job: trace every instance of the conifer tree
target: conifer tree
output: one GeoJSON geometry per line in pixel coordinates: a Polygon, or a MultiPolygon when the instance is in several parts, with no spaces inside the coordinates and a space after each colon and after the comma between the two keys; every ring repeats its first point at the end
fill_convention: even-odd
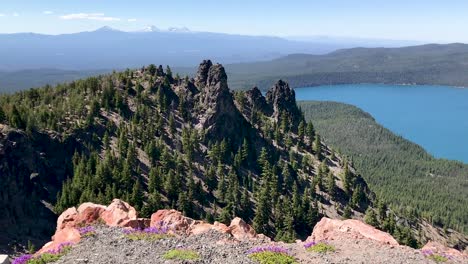
{"type": "Polygon", "coordinates": [[[313,140],[314,142],[315,134],[315,130],[313,125],[312,122],[309,122],[307,123],[306,134],[309,139],[309,141],[312,145],[313,140]]]}
{"type": "Polygon", "coordinates": [[[334,176],[332,172],[330,171],[328,174],[327,179],[327,183],[326,185],[327,191],[332,198],[335,196],[335,191],[336,185],[334,176]]]}
{"type": "Polygon", "coordinates": [[[366,223],[375,227],[379,227],[379,223],[376,215],[373,209],[369,207],[366,211],[364,219],[366,223]]]}
{"type": "Polygon", "coordinates": [[[298,126],[298,137],[302,140],[304,139],[305,133],[306,132],[305,129],[304,121],[301,121],[298,126]]]}

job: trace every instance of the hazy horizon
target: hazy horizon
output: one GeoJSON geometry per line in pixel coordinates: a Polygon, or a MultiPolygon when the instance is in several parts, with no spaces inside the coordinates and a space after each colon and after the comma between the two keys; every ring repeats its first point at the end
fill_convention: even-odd
{"type": "Polygon", "coordinates": [[[256,36],[275,36],[287,38],[296,37],[312,37],[327,36],[339,38],[394,40],[439,43],[468,42],[468,36],[461,35],[468,20],[463,10],[468,10],[468,2],[454,0],[442,2],[416,0],[411,2],[399,0],[393,2],[364,0],[352,3],[348,1],[331,0],[324,3],[313,3],[309,1],[301,0],[286,3],[281,1],[261,1],[251,2],[243,0],[221,5],[213,0],[198,1],[193,3],[161,2],[142,0],[131,3],[124,1],[113,1],[111,5],[105,2],[86,1],[68,1],[50,0],[45,3],[28,0],[21,0],[3,4],[0,8],[0,34],[29,32],[52,35],[88,31],[92,31],[103,26],[107,26],[124,31],[135,31],[150,25],[163,29],[174,27],[180,28],[185,27],[198,32],[209,32],[256,36]]]}

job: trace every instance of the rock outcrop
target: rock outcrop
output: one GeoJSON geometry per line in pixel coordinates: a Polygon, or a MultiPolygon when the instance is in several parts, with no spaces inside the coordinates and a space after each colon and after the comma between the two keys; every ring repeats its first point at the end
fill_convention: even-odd
{"type": "Polygon", "coordinates": [[[114,227],[118,226],[127,228],[142,229],[149,227],[167,227],[172,233],[190,236],[202,234],[214,230],[224,234],[229,234],[237,241],[256,240],[269,241],[269,238],[262,235],[258,235],[253,228],[244,221],[238,217],[234,218],[229,226],[223,224],[218,222],[211,224],[184,216],[181,212],[174,210],[159,210],[152,215],[151,219],[141,218],[137,218],[137,213],[135,209],[127,203],[118,199],[114,199],[112,203],[107,207],[102,205],[91,203],[83,203],[77,209],[73,207],[66,210],[60,215],[57,221],[57,228],[51,242],[44,245],[37,253],[39,254],[57,249],[61,244],[69,242],[74,243],[78,243],[81,238],[78,228],[98,223],[104,224],[110,227],[114,227]]]}
{"type": "Polygon", "coordinates": [[[210,60],[205,60],[200,64],[197,76],[195,82],[200,92],[198,95],[198,108],[200,112],[198,118],[198,122],[197,127],[205,129],[209,136],[218,139],[227,138],[234,144],[242,142],[243,138],[250,133],[251,127],[236,107],[234,101],[233,96],[228,88],[227,79],[227,75],[223,66],[219,64],[213,65],[210,60]]]}
{"type": "Polygon", "coordinates": [[[257,234],[254,229],[239,217],[234,218],[231,222],[229,226],[218,222],[211,224],[199,220],[195,220],[184,216],[181,212],[174,210],[159,210],[151,216],[151,227],[165,226],[177,233],[189,235],[195,235],[205,233],[211,230],[215,230],[222,233],[230,234],[235,239],[239,241],[256,240],[258,239],[263,240],[270,240],[262,235],[257,234]]]}
{"type": "Polygon", "coordinates": [[[273,117],[278,121],[280,120],[282,112],[289,117],[292,127],[296,127],[301,120],[301,113],[299,109],[296,104],[295,94],[294,90],[290,88],[288,83],[284,82],[283,80],[279,80],[276,84],[267,91],[266,95],[266,99],[267,103],[271,105],[273,109],[273,117]]]}
{"type": "Polygon", "coordinates": [[[72,174],[71,163],[68,157],[72,156],[76,145],[72,135],[64,141],[55,133],[42,133],[36,132],[28,133],[0,124],[0,226],[4,227],[0,233],[0,253],[8,253],[7,249],[15,247],[20,250],[29,241],[38,245],[44,243],[53,232],[55,228],[55,222],[56,216],[49,205],[54,201],[58,191],[66,177],[72,174]]]}
{"type": "Polygon", "coordinates": [[[118,199],[114,199],[108,207],[92,203],[83,203],[77,209],[73,207],[66,210],[58,217],[57,224],[57,228],[55,234],[52,238],[52,241],[43,246],[38,253],[41,253],[57,249],[61,244],[67,242],[76,243],[80,241],[80,234],[77,228],[100,222],[112,227],[116,226],[138,228],[143,228],[149,225],[149,219],[138,219],[136,210],[131,206],[129,204],[118,199]]]}
{"type": "Polygon", "coordinates": [[[375,228],[358,220],[351,219],[345,220],[331,219],[324,217],[318,222],[314,228],[311,236],[306,240],[309,241],[336,240],[347,239],[368,239],[382,243],[395,246],[399,245],[397,241],[389,234],[385,232],[378,230],[375,228]]]}
{"type": "Polygon", "coordinates": [[[273,111],[272,106],[268,104],[265,98],[257,87],[255,87],[245,92],[246,99],[249,106],[251,110],[254,110],[259,111],[263,113],[268,116],[272,115],[273,111]]]}

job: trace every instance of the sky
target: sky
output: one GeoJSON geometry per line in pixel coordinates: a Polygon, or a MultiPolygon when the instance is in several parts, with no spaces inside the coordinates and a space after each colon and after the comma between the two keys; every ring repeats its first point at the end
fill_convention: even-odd
{"type": "Polygon", "coordinates": [[[105,25],[125,31],[139,30],[150,24],[162,29],[170,27],[187,27],[193,31],[202,31],[252,35],[295,36],[336,36],[421,41],[445,43],[450,42],[468,42],[468,0],[462,0],[299,0],[240,0],[232,1],[210,0],[47,0],[0,0],[0,33],[31,32],[49,34],[59,34],[94,30],[105,25]]]}

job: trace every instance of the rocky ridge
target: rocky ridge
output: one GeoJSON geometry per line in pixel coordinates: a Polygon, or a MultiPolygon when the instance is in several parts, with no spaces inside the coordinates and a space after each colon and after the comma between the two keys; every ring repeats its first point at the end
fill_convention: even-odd
{"type": "MultiPolygon", "coordinates": [[[[7,152],[0,145],[0,161],[8,165],[17,164],[11,157],[20,157],[27,148],[34,165],[23,170],[7,167],[1,177],[7,177],[6,183],[23,182],[36,187],[15,190],[25,203],[39,190],[45,194],[32,199],[47,202],[50,215],[52,203],[58,212],[67,212],[68,216],[57,226],[61,228],[55,237],[73,240],[77,232],[68,232],[76,221],[87,224],[83,219],[101,219],[110,226],[129,227],[142,227],[151,225],[151,219],[137,219],[126,204],[110,207],[85,204],[75,210],[66,208],[86,201],[109,203],[116,197],[129,200],[147,217],[158,208],[176,208],[192,218],[218,220],[228,224],[233,217],[241,214],[246,223],[253,223],[262,188],[266,190],[263,201],[267,209],[262,220],[263,232],[272,237],[286,229],[288,220],[292,219],[289,241],[297,237],[306,238],[320,217],[341,218],[347,208],[352,218],[363,220],[365,209],[374,207],[372,193],[363,180],[340,154],[336,153],[310,133],[299,135],[299,123],[304,121],[301,113],[296,105],[294,92],[286,82],[279,80],[264,97],[256,88],[244,93],[231,92],[227,85],[227,76],[223,67],[207,60],[201,63],[195,79],[175,77],[169,70],[155,65],[77,82],[57,89],[32,90],[16,100],[8,99],[29,116],[19,116],[20,122],[9,121],[9,126],[19,126],[17,130],[4,125],[5,146],[20,145],[22,139],[33,147],[13,148],[7,152]],[[116,210],[129,217],[124,221],[108,219],[105,215],[116,210]],[[23,121],[29,119],[48,122],[29,131],[23,121]],[[34,146],[35,138],[28,133],[43,135],[48,139],[41,139],[47,146],[34,146]],[[346,189],[342,175],[347,169],[352,182],[346,189]],[[335,184],[332,195],[325,183],[331,177],[335,184]],[[34,183],[35,179],[55,183],[46,186],[34,183]],[[353,193],[359,190],[357,202],[350,206],[353,193]],[[21,109],[24,98],[35,99],[21,109]],[[50,98],[67,98],[50,104],[50,98]],[[47,120],[51,113],[56,114],[55,119],[47,120]],[[45,168],[36,168],[37,164],[46,164],[45,168]],[[267,162],[259,161],[262,154],[267,162]],[[289,211],[293,204],[297,210],[289,211]],[[23,137],[13,137],[17,132],[23,137]],[[59,200],[55,199],[60,190],[59,200]],[[271,197],[274,190],[277,194],[271,197]]],[[[201,232],[207,229],[228,230],[229,226],[219,223],[214,227],[192,220],[190,225],[197,222],[195,232],[201,232]]],[[[28,210],[28,214],[20,214],[21,218],[33,219],[38,208],[18,207],[28,210]]],[[[0,203],[8,204],[12,194],[0,195],[0,203]]],[[[24,232],[16,232],[17,237],[26,245],[24,232]]],[[[54,227],[47,229],[40,236],[49,236],[54,227]]],[[[6,214],[7,221],[15,221],[13,214],[6,214]]],[[[7,104],[5,109],[14,108],[7,104]]]]}
{"type": "MultiPolygon", "coordinates": [[[[468,255],[432,242],[428,243],[422,250],[415,250],[405,246],[400,246],[392,236],[357,220],[333,220],[325,217],[315,226],[311,235],[303,242],[299,241],[289,244],[281,242],[274,242],[269,238],[255,232],[252,227],[239,218],[234,218],[229,226],[216,222],[212,224],[186,217],[176,210],[160,210],[151,215],[151,219],[138,219],[135,209],[123,201],[116,199],[108,206],[85,203],[76,208],[70,208],[61,215],[57,222],[57,230],[52,242],[47,243],[36,255],[55,249],[60,243],[73,242],[72,250],[60,259],[57,263],[110,263],[142,263],[167,262],[162,256],[166,251],[176,248],[186,248],[197,251],[200,255],[200,259],[190,263],[255,263],[248,256],[247,251],[256,246],[267,245],[275,245],[285,248],[300,263],[434,263],[423,255],[427,250],[448,256],[448,263],[462,263],[468,259],[468,255]],[[162,225],[167,226],[174,236],[151,242],[145,241],[132,241],[122,236],[123,229],[133,228],[156,227],[162,225]],[[304,249],[304,245],[310,241],[325,242],[335,247],[335,252],[323,254],[309,252],[304,249]],[[80,237],[78,228],[92,225],[96,228],[93,236],[80,237]]],[[[167,263],[180,263],[176,261],[167,263]]]]}

